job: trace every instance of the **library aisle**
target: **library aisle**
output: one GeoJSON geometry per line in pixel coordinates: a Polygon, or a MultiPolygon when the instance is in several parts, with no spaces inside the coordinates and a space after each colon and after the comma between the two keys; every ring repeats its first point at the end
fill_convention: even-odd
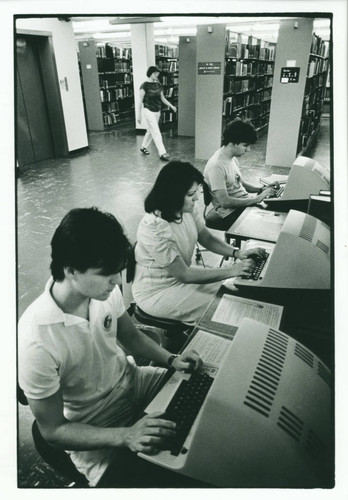
{"type": "MultiPolygon", "coordinates": [[[[61,219],[71,208],[81,206],[85,207],[94,205],[103,210],[110,211],[123,222],[130,240],[135,241],[137,226],[143,214],[143,201],[163,165],[152,146],[150,156],[143,156],[139,150],[142,138],[134,133],[134,124],[130,123],[122,128],[90,133],[90,151],[69,158],[46,160],[36,163],[25,169],[18,178],[17,196],[18,212],[18,315],[20,316],[28,305],[41,293],[49,276],[50,250],[50,241],[54,231],[61,219]]],[[[31,434],[32,415],[28,407],[19,406],[19,448],[18,463],[19,487],[59,487],[66,486],[65,480],[57,475],[43,462],[34,449],[31,434]]],[[[257,181],[260,176],[266,176],[272,173],[288,173],[288,169],[265,166],[265,159],[267,134],[263,131],[249,153],[240,159],[240,164],[251,166],[245,174],[246,179],[257,181]]],[[[164,141],[171,159],[175,158],[189,161],[203,172],[206,161],[196,160],[194,156],[194,138],[178,137],[168,132],[164,132],[164,141]]],[[[329,118],[322,118],[320,130],[313,150],[309,155],[325,165],[330,165],[330,141],[329,118]]],[[[203,200],[199,199],[199,203],[203,213],[203,200]]]]}

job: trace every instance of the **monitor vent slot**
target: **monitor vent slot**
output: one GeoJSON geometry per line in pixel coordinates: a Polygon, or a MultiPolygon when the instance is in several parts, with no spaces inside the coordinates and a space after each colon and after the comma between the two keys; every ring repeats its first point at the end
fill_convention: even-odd
{"type": "Polygon", "coordinates": [[[330,179],[326,176],[324,175],[322,176],[325,181],[329,187],[330,183],[330,179]]]}
{"type": "Polygon", "coordinates": [[[315,167],[314,167],[312,171],[318,175],[323,178],[324,177],[321,170],[320,170],[315,167]]]}
{"type": "Polygon", "coordinates": [[[329,253],[329,249],[328,245],[327,245],[320,240],[317,240],[316,246],[327,254],[329,253]]]}
{"type": "Polygon", "coordinates": [[[289,435],[298,442],[300,441],[304,426],[304,422],[295,415],[289,410],[283,406],[280,411],[277,423],[278,426],[289,435]]]}
{"type": "Polygon", "coordinates": [[[262,352],[251,382],[245,397],[244,404],[261,414],[268,417],[272,407],[283,369],[287,349],[288,339],[279,332],[270,329],[267,336],[262,352]]]}
{"type": "Polygon", "coordinates": [[[330,388],[331,386],[331,374],[329,370],[319,361],[318,364],[318,374],[324,381],[330,388]]]}
{"type": "Polygon", "coordinates": [[[312,242],[316,226],[316,219],[311,217],[305,216],[301,229],[299,236],[304,239],[310,242],[312,242]]]}
{"type": "Polygon", "coordinates": [[[294,353],[297,356],[310,366],[312,369],[314,365],[314,355],[300,344],[296,343],[294,353]]]}
{"type": "Polygon", "coordinates": [[[311,430],[309,430],[305,444],[305,448],[308,453],[315,459],[319,458],[326,452],[327,448],[326,446],[320,438],[311,430]]]}

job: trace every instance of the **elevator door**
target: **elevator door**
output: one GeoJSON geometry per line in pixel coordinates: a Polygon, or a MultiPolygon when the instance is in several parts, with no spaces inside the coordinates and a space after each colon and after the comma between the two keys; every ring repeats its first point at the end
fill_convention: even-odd
{"type": "Polygon", "coordinates": [[[17,155],[18,163],[20,167],[42,160],[54,157],[54,153],[48,116],[45,94],[42,79],[39,55],[40,43],[45,43],[44,37],[26,36],[18,36],[17,41],[17,127],[17,155]]]}

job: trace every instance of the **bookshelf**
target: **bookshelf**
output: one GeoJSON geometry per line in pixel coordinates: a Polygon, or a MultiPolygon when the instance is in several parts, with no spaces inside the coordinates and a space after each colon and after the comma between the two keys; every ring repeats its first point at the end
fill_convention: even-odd
{"type": "MultiPolygon", "coordinates": [[[[164,97],[176,107],[178,107],[178,47],[158,44],[155,44],[155,57],[156,65],[161,72],[159,78],[160,81],[163,87],[163,91],[164,97]]],[[[161,127],[164,128],[168,127],[173,128],[177,126],[177,114],[167,107],[164,107],[161,112],[161,127]]]]}
{"type": "Polygon", "coordinates": [[[325,101],[330,97],[330,87],[327,88],[329,64],[329,42],[323,40],[313,32],[312,37],[308,63],[306,82],[298,137],[297,152],[298,155],[304,155],[311,145],[319,129],[325,101]]]}
{"type": "Polygon", "coordinates": [[[82,85],[84,92],[88,125],[89,129],[100,130],[118,124],[124,123],[134,119],[134,98],[132,68],[132,53],[131,48],[122,46],[114,46],[107,43],[97,44],[93,41],[79,42],[79,52],[81,65],[82,85]]]}
{"type": "Polygon", "coordinates": [[[237,117],[251,120],[257,131],[268,125],[270,111],[275,57],[275,44],[263,41],[259,39],[239,33],[235,33],[228,30],[226,34],[226,45],[223,106],[223,118],[227,123],[237,117]]]}

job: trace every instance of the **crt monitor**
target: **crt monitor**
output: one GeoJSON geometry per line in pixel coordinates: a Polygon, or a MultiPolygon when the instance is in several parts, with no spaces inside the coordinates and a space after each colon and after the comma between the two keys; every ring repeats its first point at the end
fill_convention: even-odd
{"type": "Polygon", "coordinates": [[[220,487],[252,488],[324,488],[332,486],[332,465],[331,374],[326,365],[308,349],[290,336],[265,324],[246,318],[240,325],[214,380],[181,452],[178,456],[171,455],[169,451],[162,451],[157,454],[143,457],[153,462],[181,473],[220,487]]]}
{"type": "MultiPolygon", "coordinates": [[[[319,194],[320,190],[330,190],[330,170],[315,160],[302,156],[298,156],[292,166],[282,195],[278,200],[282,201],[308,199],[310,194],[319,194]]],[[[277,200],[277,198],[270,198],[265,200],[266,203],[277,200]]]]}
{"type": "Polygon", "coordinates": [[[295,210],[290,210],[280,232],[276,243],[253,240],[248,240],[242,248],[251,248],[256,246],[265,248],[269,255],[262,270],[257,279],[236,278],[234,282],[235,286],[262,287],[270,288],[327,290],[331,287],[330,269],[331,265],[330,232],[329,226],[320,220],[308,214],[295,210]]]}

